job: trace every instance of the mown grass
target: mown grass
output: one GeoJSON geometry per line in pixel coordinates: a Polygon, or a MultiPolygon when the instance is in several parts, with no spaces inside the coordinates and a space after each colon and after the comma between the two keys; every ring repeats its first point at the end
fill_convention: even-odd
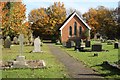
{"type": "MultiPolygon", "coordinates": [[[[26,58],[26,60],[44,60],[46,64],[46,67],[48,68],[44,69],[20,69],[4,70],[2,72],[2,78],[61,78],[70,77],[67,74],[65,67],[54,57],[56,56],[53,56],[49,50],[49,49],[45,43],[42,47],[42,50],[45,52],[41,53],[29,53],[32,49],[33,51],[33,46],[24,46],[24,50],[22,56],[23,54],[26,58]]],[[[7,61],[15,59],[18,54],[19,56],[20,51],[20,47],[17,45],[13,46],[11,46],[11,49],[3,49],[2,52],[2,59],[3,61],[7,61]]]]}
{"type": "MultiPolygon", "coordinates": [[[[67,52],[68,54],[74,58],[83,62],[83,64],[87,65],[86,66],[91,68],[95,70],[103,76],[103,77],[108,78],[120,78],[120,71],[109,67],[110,66],[106,66],[102,65],[103,61],[107,61],[111,63],[112,64],[113,64],[118,61],[118,49],[114,49],[114,45],[107,45],[107,43],[102,43],[102,48],[105,50],[109,50],[106,52],[107,51],[97,52],[80,52],[74,51],[74,48],[67,48],[63,47],[60,45],[55,45],[57,46],[62,49],[62,50],[67,52]],[[99,55],[94,57],[94,53],[96,53],[99,55]]],[[[93,44],[96,42],[94,41],[90,42],[93,44]]],[[[87,49],[92,49],[90,48],[84,48],[87,49]]]]}

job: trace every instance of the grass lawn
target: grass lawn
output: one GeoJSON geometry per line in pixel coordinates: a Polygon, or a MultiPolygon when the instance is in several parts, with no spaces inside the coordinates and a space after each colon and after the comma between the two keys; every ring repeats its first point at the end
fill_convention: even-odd
{"type": "MultiPolygon", "coordinates": [[[[67,48],[63,47],[60,45],[55,45],[57,46],[68,53],[68,54],[78,60],[82,61],[83,63],[84,64],[89,67],[95,70],[99,73],[101,74],[106,78],[120,78],[120,71],[119,71],[115,69],[111,69],[110,67],[106,66],[104,66],[102,65],[103,61],[110,61],[108,62],[113,63],[117,62],[118,58],[118,49],[114,49],[114,45],[107,45],[107,43],[102,43],[103,47],[104,50],[110,50],[107,52],[103,51],[101,52],[80,52],[74,51],[74,48],[67,48]],[[94,53],[98,53],[98,56],[94,57],[93,58],[94,53]]],[[[92,44],[96,42],[94,41],[92,41],[92,44]]],[[[92,49],[90,48],[84,48],[87,49],[92,49]]]]}
{"type": "MultiPolygon", "coordinates": [[[[57,60],[51,53],[48,48],[46,44],[44,44],[42,48],[42,50],[45,52],[41,53],[29,53],[32,49],[33,51],[33,46],[24,46],[24,51],[23,55],[26,56],[26,60],[44,60],[46,63],[47,68],[45,69],[33,69],[35,70],[31,69],[20,69],[4,70],[2,72],[2,77],[5,78],[59,78],[70,77],[67,74],[65,67],[58,61],[57,60]]],[[[3,61],[6,61],[15,59],[17,55],[19,55],[20,50],[18,49],[21,48],[17,45],[13,45],[15,46],[11,46],[11,49],[3,49],[2,52],[3,53],[2,56],[3,61]]]]}

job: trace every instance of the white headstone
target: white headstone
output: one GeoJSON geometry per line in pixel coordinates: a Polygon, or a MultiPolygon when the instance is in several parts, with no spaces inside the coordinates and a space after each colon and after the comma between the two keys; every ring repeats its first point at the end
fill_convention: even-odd
{"type": "Polygon", "coordinates": [[[41,52],[41,48],[40,44],[41,46],[41,41],[39,37],[37,37],[36,39],[35,37],[34,44],[34,48],[33,52],[41,52]]]}
{"type": "Polygon", "coordinates": [[[14,44],[17,44],[18,42],[18,41],[17,37],[14,37],[13,40],[14,44]]]}

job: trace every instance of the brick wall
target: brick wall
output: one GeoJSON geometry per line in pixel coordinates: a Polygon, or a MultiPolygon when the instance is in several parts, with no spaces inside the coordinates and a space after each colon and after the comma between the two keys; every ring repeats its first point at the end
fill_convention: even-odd
{"type": "Polygon", "coordinates": [[[69,28],[71,25],[72,29],[72,36],[71,37],[76,38],[74,37],[79,37],[79,29],[80,25],[82,28],[82,32],[84,32],[86,28],[86,26],[79,20],[77,16],[74,16],[67,24],[62,30],[62,34],[61,39],[62,42],[67,42],[70,37],[69,38],[69,28]],[[74,22],[78,23],[77,24],[77,36],[74,36],[74,22]]]}

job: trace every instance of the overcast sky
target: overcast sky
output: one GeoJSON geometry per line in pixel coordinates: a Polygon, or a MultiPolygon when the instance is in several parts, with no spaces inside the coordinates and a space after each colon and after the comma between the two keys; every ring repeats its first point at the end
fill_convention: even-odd
{"type": "Polygon", "coordinates": [[[23,2],[26,6],[27,10],[26,14],[27,16],[29,12],[33,9],[40,8],[41,7],[45,7],[46,8],[51,5],[55,2],[58,2],[59,1],[64,3],[66,9],[73,8],[80,11],[82,14],[88,11],[88,9],[92,8],[96,8],[98,6],[104,6],[108,8],[116,8],[118,5],[119,0],[23,0],[23,2]]]}

